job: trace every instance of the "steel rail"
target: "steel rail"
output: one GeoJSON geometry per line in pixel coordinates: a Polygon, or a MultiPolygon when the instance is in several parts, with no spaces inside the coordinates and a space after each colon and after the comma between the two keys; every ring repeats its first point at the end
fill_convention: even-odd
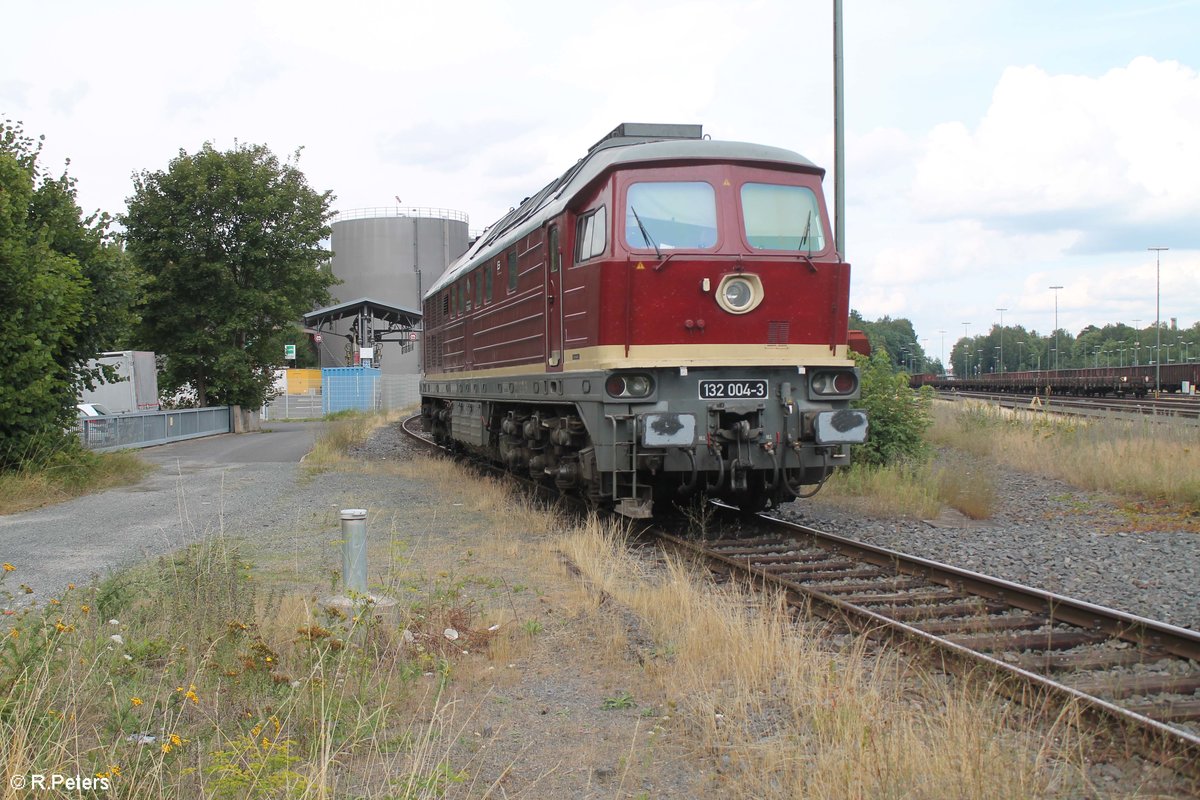
{"type": "MultiPolygon", "coordinates": [[[[837,612],[851,627],[872,634],[885,632],[932,646],[966,664],[981,665],[998,674],[1007,675],[1058,700],[1076,702],[1096,723],[1113,724],[1137,734],[1134,739],[1146,756],[1200,781],[1200,736],[1165,723],[1039,673],[889,615],[887,611],[872,609],[777,574],[782,556],[757,565],[752,554],[728,555],[712,548],[712,543],[687,539],[656,528],[650,533],[676,546],[724,564],[837,612]]],[[[757,521],[784,532],[791,541],[779,540],[777,550],[793,549],[805,540],[823,549],[892,571],[894,577],[912,576],[953,590],[945,598],[953,600],[956,592],[996,601],[1015,609],[1047,617],[1038,627],[1064,624],[1194,661],[1200,658],[1200,635],[1194,631],[902,553],[760,514],[757,521]]],[[[751,547],[761,539],[723,540],[721,545],[751,547]]],[[[1054,633],[1036,634],[1050,642],[1054,633]]]]}
{"type": "MultiPolygon", "coordinates": [[[[826,572],[840,566],[842,578],[854,575],[851,562],[829,563],[817,557],[800,558],[774,555],[747,553],[732,555],[713,548],[713,543],[686,538],[652,525],[643,532],[681,549],[728,566],[793,594],[794,605],[823,606],[855,629],[870,635],[888,634],[930,646],[968,667],[985,667],[990,673],[1015,679],[1018,685],[998,688],[1019,702],[1028,696],[1015,687],[1032,687],[1050,699],[1077,703],[1086,716],[1098,725],[1117,725],[1146,756],[1200,782],[1200,736],[1122,706],[1104,698],[921,627],[903,619],[894,604],[889,611],[872,609],[778,573],[791,568],[823,582],[831,580],[826,572]]],[[[795,550],[807,542],[823,550],[893,573],[876,579],[909,578],[950,589],[943,599],[956,600],[964,594],[992,602],[973,609],[994,612],[1001,606],[1038,615],[1036,628],[1066,624],[1102,638],[1126,641],[1165,656],[1200,661],[1200,633],[1172,625],[844,537],[761,514],[754,521],[779,532],[774,538],[723,539],[719,544],[740,549],[795,550]]],[[[420,419],[418,415],[401,422],[403,431],[430,449],[448,451],[409,427],[420,419]]],[[[1064,631],[1035,634],[1049,643],[1052,638],[1071,639],[1064,631]]],[[[892,595],[899,601],[907,597],[919,604],[931,594],[892,595]]],[[[526,484],[533,483],[506,472],[526,484]]],[[[869,578],[854,586],[865,587],[869,578]]]]}

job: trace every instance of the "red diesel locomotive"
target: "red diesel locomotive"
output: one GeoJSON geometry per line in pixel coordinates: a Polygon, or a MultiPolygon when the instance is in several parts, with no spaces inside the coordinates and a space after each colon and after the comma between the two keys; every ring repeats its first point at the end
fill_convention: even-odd
{"type": "Polygon", "coordinates": [[[753,510],[800,496],[849,461],[849,445],[866,440],[867,416],[849,406],[859,395],[859,376],[848,351],[849,268],[833,247],[821,186],[824,171],[794,152],[765,146],[703,139],[700,126],[623,124],[598,143],[576,165],[490,228],[424,295],[425,372],[421,385],[423,422],[433,435],[636,517],[649,516],[654,504],[699,491],[753,510]]]}

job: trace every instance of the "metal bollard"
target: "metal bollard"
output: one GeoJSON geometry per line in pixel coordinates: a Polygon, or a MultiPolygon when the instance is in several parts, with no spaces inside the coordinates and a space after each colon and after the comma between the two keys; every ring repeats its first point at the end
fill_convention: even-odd
{"type": "Polygon", "coordinates": [[[362,595],[367,594],[367,543],[366,539],[367,527],[366,521],[368,513],[366,509],[342,509],[340,514],[343,543],[343,581],[346,592],[362,595]]]}

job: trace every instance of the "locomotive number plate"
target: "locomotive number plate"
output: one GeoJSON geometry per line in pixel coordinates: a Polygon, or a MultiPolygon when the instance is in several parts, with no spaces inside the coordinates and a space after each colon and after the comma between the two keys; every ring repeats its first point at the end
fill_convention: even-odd
{"type": "Polygon", "coordinates": [[[699,389],[699,398],[703,400],[756,399],[766,399],[768,395],[768,381],[761,379],[749,379],[747,380],[702,380],[698,381],[699,389]]]}

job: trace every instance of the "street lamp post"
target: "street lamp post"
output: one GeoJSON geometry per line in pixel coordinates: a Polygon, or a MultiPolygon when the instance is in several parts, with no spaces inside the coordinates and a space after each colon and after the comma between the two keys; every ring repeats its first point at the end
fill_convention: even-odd
{"type": "Polygon", "coordinates": [[[1019,371],[1024,371],[1024,366],[1023,353],[1025,341],[1024,340],[1020,340],[1016,343],[1021,347],[1019,359],[1019,371]]]}
{"type": "Polygon", "coordinates": [[[1161,252],[1170,249],[1165,246],[1148,247],[1148,250],[1156,252],[1156,356],[1155,361],[1156,397],[1161,395],[1161,327],[1160,304],[1160,258],[1161,252]]]}
{"type": "Polygon", "coordinates": [[[970,324],[969,322],[963,322],[964,330],[964,351],[963,374],[964,378],[968,377],[969,371],[969,367],[968,360],[969,362],[968,350],[970,343],[967,337],[967,331],[970,324]]]}
{"type": "Polygon", "coordinates": [[[1004,369],[1003,352],[1004,334],[1003,313],[1009,309],[1006,308],[999,308],[995,309],[1000,313],[1000,343],[999,347],[1000,351],[1000,357],[999,372],[1003,373],[1004,369]]]}
{"type": "Polygon", "coordinates": [[[1059,348],[1058,335],[1058,290],[1064,288],[1061,284],[1048,287],[1055,291],[1055,344],[1054,353],[1055,351],[1054,367],[1057,372],[1058,369],[1058,352],[1059,348]]]}

